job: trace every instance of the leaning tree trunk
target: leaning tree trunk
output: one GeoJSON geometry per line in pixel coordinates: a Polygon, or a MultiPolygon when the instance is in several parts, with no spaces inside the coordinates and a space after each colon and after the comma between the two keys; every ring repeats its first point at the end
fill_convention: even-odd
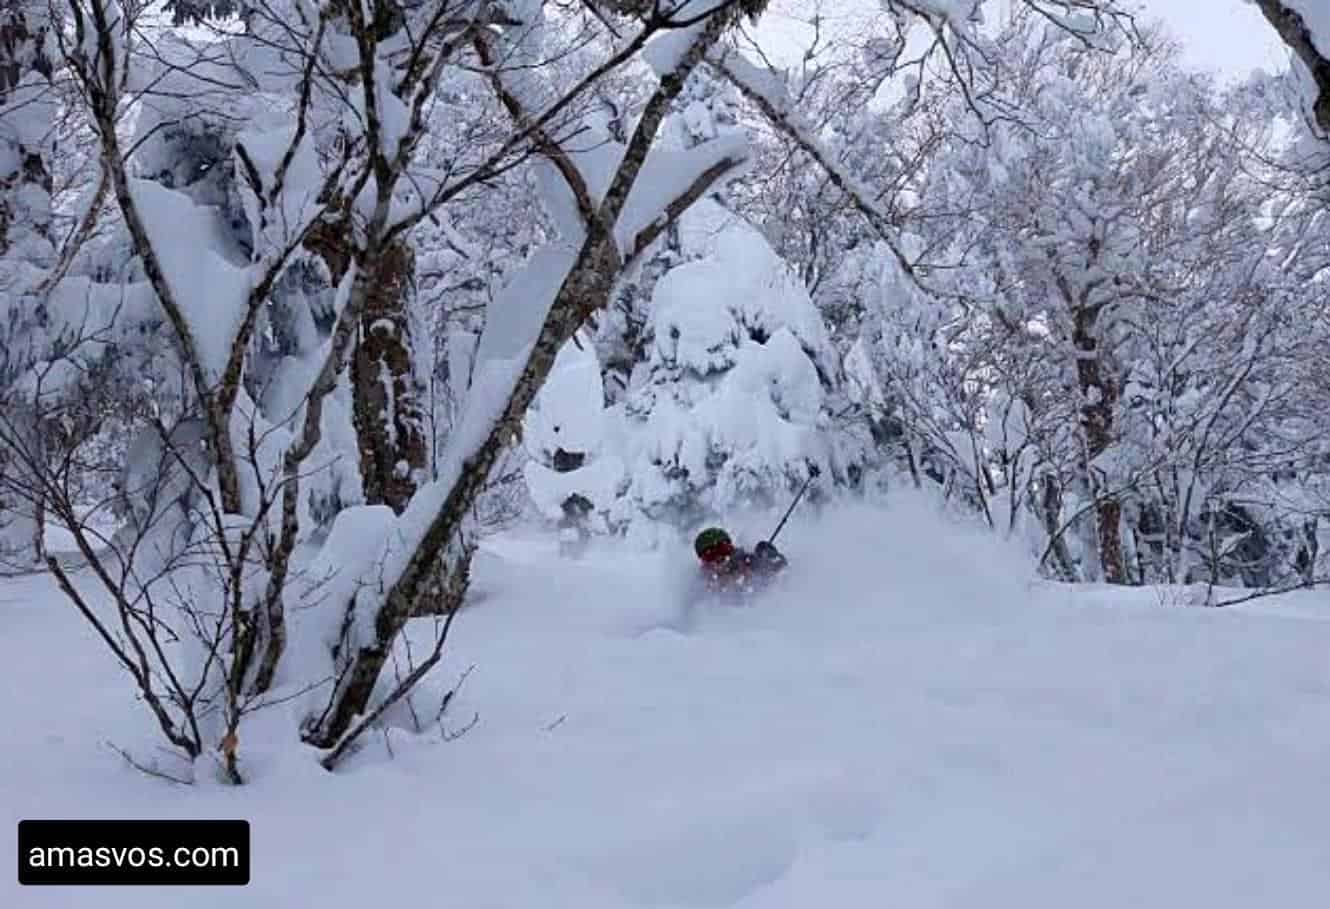
{"type": "MultiPolygon", "coordinates": [[[[304,731],[304,740],[318,748],[332,748],[366,707],[396,638],[406,622],[419,608],[418,601],[434,582],[441,561],[446,563],[448,578],[469,572],[470,553],[460,546],[455,556],[446,551],[488,478],[490,471],[551,369],[559,350],[592,313],[605,307],[623,266],[609,232],[598,226],[589,231],[576,264],[562,284],[522,374],[509,397],[508,404],[479,449],[465,461],[462,470],[400,576],[387,593],[375,617],[372,641],[341,657],[345,660],[327,710],[304,731]]],[[[446,604],[447,612],[457,609],[466,584],[448,584],[455,598],[446,604]]]]}
{"type": "MultiPolygon", "coordinates": [[[[1303,17],[1282,0],[1253,0],[1265,17],[1277,31],[1282,41],[1308,67],[1317,90],[1317,96],[1313,103],[1312,112],[1318,126],[1330,136],[1330,59],[1316,43],[1309,27],[1303,17]]],[[[1306,0],[1306,2],[1323,2],[1323,0],[1306,0]]]]}
{"type": "MultiPolygon", "coordinates": [[[[620,164],[598,208],[586,205],[586,234],[578,254],[553,299],[544,322],[503,409],[485,437],[463,461],[460,471],[392,584],[376,605],[369,640],[342,639],[339,643],[337,679],[324,712],[305,725],[301,738],[317,748],[334,748],[358,716],[364,716],[377,681],[397,637],[442,563],[447,611],[452,614],[465,591],[472,549],[459,533],[500,454],[519,429],[524,416],[553,365],[560,348],[595,313],[605,308],[627,263],[613,232],[666,114],[691,73],[734,21],[737,6],[713,14],[671,72],[664,77],[643,111],[620,164]]],[[[640,255],[723,175],[732,171],[741,161],[726,157],[698,175],[628,247],[628,259],[640,255]]],[[[585,186],[565,152],[556,143],[537,133],[536,141],[574,185],[585,186]]],[[[483,63],[488,55],[483,34],[475,39],[483,63]]],[[[503,97],[521,123],[520,101],[503,97]]]]}

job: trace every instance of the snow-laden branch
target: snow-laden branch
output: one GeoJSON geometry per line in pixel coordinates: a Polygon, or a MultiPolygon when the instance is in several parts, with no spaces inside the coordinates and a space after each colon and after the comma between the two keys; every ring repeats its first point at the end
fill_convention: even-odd
{"type": "Polygon", "coordinates": [[[714,49],[708,56],[707,63],[761,111],[776,129],[790,140],[825,171],[833,185],[843,192],[885,244],[906,275],[917,282],[916,268],[902,249],[897,230],[888,215],[877,206],[871,192],[837,162],[834,156],[800,118],[784,85],[775,74],[761,69],[746,59],[733,47],[714,49]]]}

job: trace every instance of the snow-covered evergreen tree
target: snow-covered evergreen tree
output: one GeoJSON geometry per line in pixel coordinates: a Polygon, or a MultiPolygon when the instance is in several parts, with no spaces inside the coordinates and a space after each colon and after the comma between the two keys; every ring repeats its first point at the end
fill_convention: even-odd
{"type": "Polygon", "coordinates": [[[808,462],[832,463],[834,452],[821,431],[826,426],[825,397],[838,371],[820,315],[797,278],[777,256],[758,230],[716,204],[703,202],[679,227],[704,255],[676,266],[661,277],[653,293],[646,360],[637,367],[628,398],[614,408],[620,447],[631,478],[625,494],[633,509],[651,521],[683,526],[744,505],[771,505],[806,476],[808,462]]]}

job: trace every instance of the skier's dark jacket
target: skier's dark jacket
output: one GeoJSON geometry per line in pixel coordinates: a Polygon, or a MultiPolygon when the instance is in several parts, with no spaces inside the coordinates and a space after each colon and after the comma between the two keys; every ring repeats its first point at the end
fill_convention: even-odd
{"type": "Polygon", "coordinates": [[[787,566],[787,560],[770,542],[760,541],[752,552],[739,548],[731,548],[727,554],[709,561],[703,561],[701,567],[707,590],[714,592],[749,592],[761,587],[787,566]]]}

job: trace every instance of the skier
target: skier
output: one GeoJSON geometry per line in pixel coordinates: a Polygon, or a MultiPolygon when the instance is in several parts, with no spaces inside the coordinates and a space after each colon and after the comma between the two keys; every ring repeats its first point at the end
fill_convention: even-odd
{"type": "Polygon", "coordinates": [[[702,576],[708,591],[714,593],[748,593],[765,585],[787,565],[787,560],[770,541],[760,541],[751,553],[735,547],[729,534],[719,527],[710,527],[699,533],[695,540],[695,551],[701,563],[702,576]]]}

